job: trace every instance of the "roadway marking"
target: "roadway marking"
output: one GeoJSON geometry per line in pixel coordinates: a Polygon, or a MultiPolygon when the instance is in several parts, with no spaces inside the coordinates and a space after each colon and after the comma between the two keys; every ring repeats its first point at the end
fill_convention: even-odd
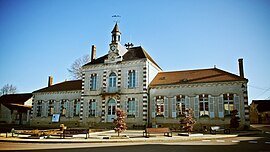
{"type": "Polygon", "coordinates": [[[269,140],[268,142],[265,142],[265,144],[270,144],[269,140]]]}
{"type": "Polygon", "coordinates": [[[247,141],[252,144],[257,144],[259,142],[257,141],[247,141]]]}
{"type": "Polygon", "coordinates": [[[212,140],[201,140],[204,142],[210,142],[212,140]]]}
{"type": "Polygon", "coordinates": [[[216,142],[226,142],[223,140],[216,140],[216,142]]]}
{"type": "Polygon", "coordinates": [[[232,140],[233,143],[239,143],[241,141],[237,140],[232,140]]]}

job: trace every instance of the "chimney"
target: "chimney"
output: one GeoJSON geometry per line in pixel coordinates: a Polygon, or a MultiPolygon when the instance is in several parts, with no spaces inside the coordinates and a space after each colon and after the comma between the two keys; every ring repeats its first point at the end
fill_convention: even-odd
{"type": "Polygon", "coordinates": [[[239,73],[241,78],[244,78],[244,73],[243,64],[243,60],[241,57],[239,60],[238,58],[239,68],[239,73]]]}
{"type": "Polygon", "coordinates": [[[96,46],[94,45],[92,45],[91,56],[91,62],[96,59],[96,46]]]}
{"type": "Polygon", "coordinates": [[[51,76],[49,76],[48,83],[48,87],[52,86],[53,81],[53,77],[51,76]]]}

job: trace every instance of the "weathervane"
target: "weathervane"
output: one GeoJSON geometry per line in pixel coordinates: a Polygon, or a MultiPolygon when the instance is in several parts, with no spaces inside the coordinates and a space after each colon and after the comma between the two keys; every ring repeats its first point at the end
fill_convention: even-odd
{"type": "Polygon", "coordinates": [[[114,18],[114,22],[119,23],[117,22],[121,22],[119,21],[121,17],[120,15],[113,15],[112,18],[114,18]]]}

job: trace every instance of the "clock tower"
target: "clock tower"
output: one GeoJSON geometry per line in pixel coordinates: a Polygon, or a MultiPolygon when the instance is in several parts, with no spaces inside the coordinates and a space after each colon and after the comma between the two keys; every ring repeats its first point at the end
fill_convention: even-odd
{"type": "Polygon", "coordinates": [[[108,55],[108,59],[105,60],[105,63],[113,63],[117,62],[122,61],[122,57],[128,50],[120,44],[120,41],[121,33],[118,26],[117,21],[116,23],[111,33],[112,33],[112,39],[110,44],[109,45],[110,47],[108,55]]]}

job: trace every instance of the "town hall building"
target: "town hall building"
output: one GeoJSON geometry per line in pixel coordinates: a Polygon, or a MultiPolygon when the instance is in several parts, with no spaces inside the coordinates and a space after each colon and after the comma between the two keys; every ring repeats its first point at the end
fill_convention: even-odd
{"type": "Polygon", "coordinates": [[[82,80],[67,81],[53,85],[51,76],[47,87],[33,92],[33,104],[30,122],[32,126],[56,126],[63,123],[69,127],[109,128],[113,126],[113,121],[116,116],[116,108],[124,109],[127,115],[126,122],[129,127],[134,126],[150,126],[154,127],[161,126],[175,127],[179,126],[179,119],[184,116],[187,107],[193,109],[197,123],[195,127],[199,128],[215,124],[224,125],[228,124],[231,111],[236,109],[240,112],[238,114],[241,119],[241,127],[249,126],[249,117],[247,91],[247,86],[248,80],[244,77],[243,64],[243,60],[239,59],[240,76],[216,68],[169,72],[163,72],[159,66],[144,49],[140,46],[125,45],[125,47],[121,45],[121,33],[117,23],[116,23],[111,33],[112,35],[108,53],[100,57],[96,58],[96,46],[92,45],[91,56],[91,61],[83,66],[83,73],[82,80]]]}

